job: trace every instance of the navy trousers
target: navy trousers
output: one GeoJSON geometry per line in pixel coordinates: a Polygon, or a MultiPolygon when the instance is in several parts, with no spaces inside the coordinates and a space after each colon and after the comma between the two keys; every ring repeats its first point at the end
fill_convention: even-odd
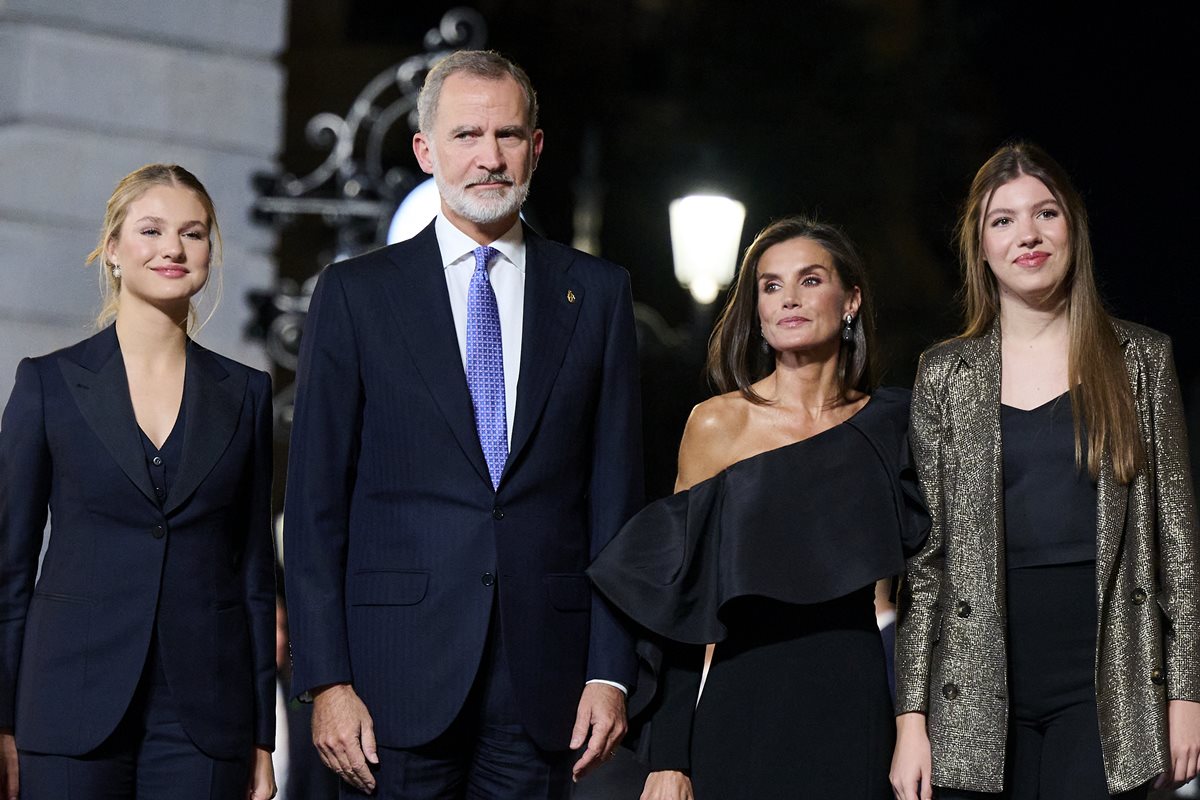
{"type": "Polygon", "coordinates": [[[211,758],[198,749],[190,740],[179,721],[169,687],[157,656],[157,646],[152,644],[151,655],[131,705],[114,733],[97,749],[79,757],[19,751],[20,800],[240,800],[245,797],[251,773],[251,751],[244,758],[229,760],[211,758]]]}
{"type": "Polygon", "coordinates": [[[378,748],[379,764],[373,771],[378,786],[372,795],[365,795],[341,781],[341,797],[382,800],[566,800],[571,793],[570,769],[575,757],[571,750],[543,751],[534,744],[518,720],[517,706],[502,645],[498,618],[493,616],[487,652],[465,707],[448,730],[429,744],[409,749],[378,748]]]}

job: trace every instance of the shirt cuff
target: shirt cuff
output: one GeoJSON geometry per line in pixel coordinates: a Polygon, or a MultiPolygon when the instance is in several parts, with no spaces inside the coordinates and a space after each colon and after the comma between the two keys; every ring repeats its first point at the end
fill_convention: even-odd
{"type": "Polygon", "coordinates": [[[627,687],[620,683],[602,679],[592,679],[585,682],[587,684],[602,684],[614,687],[620,690],[624,695],[628,696],[628,691],[627,687]]]}

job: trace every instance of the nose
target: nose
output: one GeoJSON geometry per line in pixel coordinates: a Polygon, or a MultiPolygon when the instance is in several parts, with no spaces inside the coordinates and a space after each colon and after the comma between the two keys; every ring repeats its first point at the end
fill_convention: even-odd
{"type": "Polygon", "coordinates": [[[478,154],[478,165],[483,169],[489,172],[496,172],[503,171],[505,167],[504,155],[497,137],[485,137],[478,154]]]}
{"type": "Polygon", "coordinates": [[[1039,230],[1032,219],[1026,219],[1018,222],[1018,244],[1023,247],[1031,247],[1040,243],[1042,240],[1039,230]]]}
{"type": "Polygon", "coordinates": [[[162,256],[177,261],[182,261],[185,250],[180,236],[164,235],[161,239],[160,251],[162,256]]]}

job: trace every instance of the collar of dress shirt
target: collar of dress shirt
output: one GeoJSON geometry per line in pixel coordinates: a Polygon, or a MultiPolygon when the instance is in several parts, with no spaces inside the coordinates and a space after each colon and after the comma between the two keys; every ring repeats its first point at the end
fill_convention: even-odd
{"type": "MultiPolygon", "coordinates": [[[[454,226],[440,211],[435,218],[435,230],[444,269],[462,260],[473,257],[473,250],[479,246],[473,239],[454,226]]],[[[488,245],[494,248],[507,260],[523,273],[525,269],[525,257],[526,253],[522,223],[519,218],[511,228],[498,239],[488,245]]]]}

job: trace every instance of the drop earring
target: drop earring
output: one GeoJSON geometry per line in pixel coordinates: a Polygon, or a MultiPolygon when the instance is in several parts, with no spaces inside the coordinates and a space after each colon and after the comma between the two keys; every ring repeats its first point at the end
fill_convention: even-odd
{"type": "Polygon", "coordinates": [[[116,264],[111,264],[111,273],[114,279],[119,280],[122,276],[122,270],[120,266],[116,264]]]}
{"type": "Polygon", "coordinates": [[[846,314],[844,318],[844,326],[842,332],[842,339],[846,342],[851,342],[853,339],[853,328],[854,316],[851,314],[846,314]]]}
{"type": "Polygon", "coordinates": [[[765,337],[765,333],[760,327],[760,335],[761,339],[760,343],[760,347],[763,354],[770,354],[772,349],[765,337]]]}

